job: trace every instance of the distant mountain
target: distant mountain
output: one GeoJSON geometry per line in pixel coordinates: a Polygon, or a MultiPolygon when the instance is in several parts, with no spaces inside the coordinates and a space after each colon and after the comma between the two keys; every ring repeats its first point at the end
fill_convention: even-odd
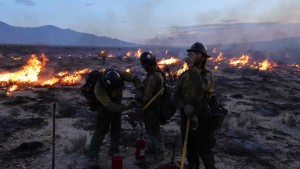
{"type": "Polygon", "coordinates": [[[69,29],[61,29],[57,27],[49,25],[45,26],[29,28],[21,27],[17,27],[11,26],[5,23],[0,21],[0,44],[14,44],[37,45],[55,45],[78,46],[109,46],[114,47],[118,46],[127,47],[135,47],[139,45],[119,40],[120,39],[113,39],[108,37],[102,36],[96,36],[92,34],[84,33],[77,32],[69,29]]]}

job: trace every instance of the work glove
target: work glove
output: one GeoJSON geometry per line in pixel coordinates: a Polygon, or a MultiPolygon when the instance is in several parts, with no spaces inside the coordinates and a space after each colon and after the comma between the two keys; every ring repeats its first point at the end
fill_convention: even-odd
{"type": "Polygon", "coordinates": [[[191,118],[193,117],[194,113],[194,107],[193,106],[188,104],[189,105],[185,105],[183,108],[184,113],[186,117],[191,118]]]}

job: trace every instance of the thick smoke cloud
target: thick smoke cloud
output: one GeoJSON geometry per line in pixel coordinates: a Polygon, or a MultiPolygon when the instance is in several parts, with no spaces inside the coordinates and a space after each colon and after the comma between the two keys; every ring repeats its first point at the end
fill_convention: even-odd
{"type": "Polygon", "coordinates": [[[180,46],[184,46],[187,44],[191,44],[197,41],[202,41],[208,44],[217,44],[238,43],[249,42],[264,41],[268,41],[276,39],[280,39],[290,37],[300,37],[300,23],[285,23],[269,22],[264,23],[240,23],[222,24],[200,25],[187,27],[174,27],[168,28],[171,36],[166,37],[158,36],[146,42],[149,44],[171,45],[180,46]]]}

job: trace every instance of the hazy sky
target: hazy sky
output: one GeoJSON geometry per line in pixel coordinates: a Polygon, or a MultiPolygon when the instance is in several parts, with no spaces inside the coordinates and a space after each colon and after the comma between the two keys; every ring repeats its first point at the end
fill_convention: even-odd
{"type": "Polygon", "coordinates": [[[201,38],[208,43],[224,42],[221,39],[229,38],[237,33],[242,31],[242,38],[233,38],[227,42],[241,40],[252,41],[244,37],[251,31],[260,38],[260,34],[268,33],[268,38],[261,38],[266,41],[270,37],[279,34],[283,37],[288,36],[300,36],[300,32],[298,30],[300,22],[300,0],[104,0],[0,0],[0,20],[12,26],[33,27],[48,25],[53,25],[65,29],[70,29],[81,32],[90,33],[100,36],[106,36],[136,43],[148,44],[163,43],[169,43],[176,41],[175,45],[178,45],[192,42],[196,38],[201,38]],[[258,24],[259,32],[255,29],[258,24]],[[277,30],[271,30],[274,26],[277,30]],[[269,31],[275,31],[272,35],[269,31]],[[246,27],[247,31],[241,30],[246,27]],[[216,37],[210,38],[211,34],[216,37]],[[267,25],[261,24],[267,22],[267,25]]]}

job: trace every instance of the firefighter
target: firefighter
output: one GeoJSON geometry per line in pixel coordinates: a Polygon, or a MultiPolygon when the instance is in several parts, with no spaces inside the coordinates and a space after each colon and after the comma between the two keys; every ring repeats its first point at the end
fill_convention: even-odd
{"type": "Polygon", "coordinates": [[[181,115],[181,130],[182,138],[184,139],[186,129],[187,119],[189,118],[191,123],[190,124],[188,139],[187,144],[187,151],[188,169],[199,169],[199,163],[200,165],[199,157],[201,158],[204,165],[206,169],[215,169],[215,162],[213,153],[212,149],[215,144],[215,140],[213,132],[208,127],[208,118],[209,108],[208,104],[210,99],[214,93],[214,76],[210,71],[206,69],[206,62],[209,55],[208,55],[206,46],[202,43],[197,42],[192,45],[190,49],[187,49],[188,54],[185,60],[189,67],[190,68],[181,74],[177,81],[173,97],[178,109],[180,109],[181,115]]]}
{"type": "MultiPolygon", "coordinates": [[[[164,81],[164,76],[161,70],[157,67],[156,56],[148,52],[143,52],[140,57],[140,61],[141,65],[147,73],[146,79],[143,82],[143,88],[142,97],[139,99],[143,106],[145,106],[158,91],[163,87],[164,81]]],[[[160,129],[160,120],[158,110],[158,105],[159,103],[157,98],[142,114],[145,125],[145,128],[150,139],[152,143],[152,148],[154,151],[154,160],[159,163],[165,159],[164,148],[165,150],[164,141],[160,129]]]]}
{"type": "Polygon", "coordinates": [[[99,103],[97,106],[97,119],[96,130],[94,133],[90,143],[87,155],[90,159],[91,163],[97,163],[98,153],[101,146],[104,138],[109,128],[110,128],[110,143],[109,154],[112,155],[119,152],[118,146],[121,128],[121,113],[135,106],[135,104],[131,103],[127,105],[121,104],[121,100],[123,96],[123,86],[124,82],[130,82],[134,83],[136,89],[142,89],[142,84],[138,77],[131,74],[127,72],[121,72],[111,69],[102,72],[102,78],[96,84],[94,89],[94,93],[99,103]]]}

